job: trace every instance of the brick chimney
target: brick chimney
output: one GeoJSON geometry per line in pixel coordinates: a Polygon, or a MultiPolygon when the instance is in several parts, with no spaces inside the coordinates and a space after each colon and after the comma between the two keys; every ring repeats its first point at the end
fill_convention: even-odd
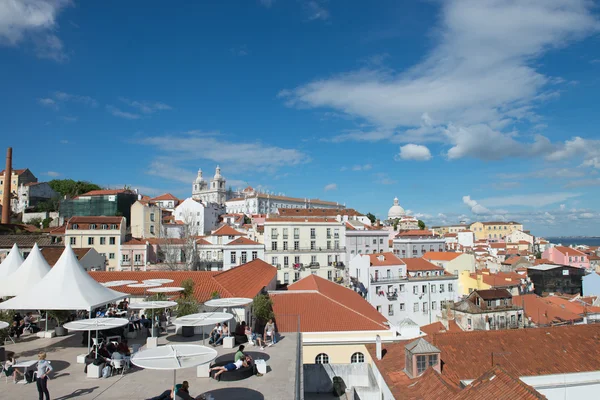
{"type": "Polygon", "coordinates": [[[2,211],[2,217],[1,222],[4,224],[10,224],[11,204],[10,205],[11,190],[12,164],[12,149],[10,146],[7,150],[6,165],[5,170],[3,190],[2,211]]]}

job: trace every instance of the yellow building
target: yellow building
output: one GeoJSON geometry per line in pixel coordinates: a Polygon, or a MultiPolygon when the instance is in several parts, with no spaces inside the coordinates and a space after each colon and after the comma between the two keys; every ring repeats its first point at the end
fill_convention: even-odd
{"type": "Polygon", "coordinates": [[[476,240],[486,239],[491,240],[499,240],[504,239],[508,235],[517,230],[522,231],[523,229],[523,225],[517,222],[511,221],[503,222],[505,221],[493,221],[491,222],[475,222],[470,225],[469,229],[474,232],[476,240]]]}
{"type": "Polygon", "coordinates": [[[470,273],[466,270],[460,273],[459,278],[459,296],[467,296],[474,290],[483,290],[495,288],[502,288],[506,289],[514,295],[519,295],[519,287],[528,279],[525,277],[513,272],[500,272],[493,274],[488,270],[480,270],[475,273],[470,273]]]}
{"type": "MultiPolygon", "coordinates": [[[[29,169],[13,169],[12,172],[10,182],[11,186],[10,189],[16,200],[17,192],[20,185],[30,183],[37,182],[38,180],[31,172],[29,169]]],[[[0,171],[0,205],[2,205],[2,197],[4,188],[5,170],[0,171]]],[[[12,208],[16,208],[13,204],[12,208]]]]}
{"type": "Polygon", "coordinates": [[[69,218],[65,230],[65,244],[69,244],[74,248],[93,248],[102,255],[104,255],[107,261],[107,271],[115,271],[120,270],[121,252],[121,244],[125,241],[126,233],[126,219],[122,217],[92,216],[77,216],[69,218]]]}
{"type": "Polygon", "coordinates": [[[162,214],[161,209],[157,204],[142,200],[137,200],[131,207],[131,233],[133,238],[156,238],[161,236],[162,222],[162,214]]]}

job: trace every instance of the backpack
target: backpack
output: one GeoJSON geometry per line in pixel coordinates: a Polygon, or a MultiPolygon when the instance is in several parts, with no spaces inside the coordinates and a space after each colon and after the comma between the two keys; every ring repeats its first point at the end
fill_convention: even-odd
{"type": "Polygon", "coordinates": [[[102,369],[102,377],[105,378],[109,378],[111,373],[111,367],[107,365],[102,369]]]}
{"type": "Polygon", "coordinates": [[[33,383],[34,371],[30,370],[26,372],[24,377],[26,382],[29,383],[33,383]]]}

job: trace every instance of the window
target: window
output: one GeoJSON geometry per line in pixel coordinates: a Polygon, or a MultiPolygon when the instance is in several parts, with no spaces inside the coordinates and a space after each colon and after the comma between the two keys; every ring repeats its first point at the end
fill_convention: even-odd
{"type": "Polygon", "coordinates": [[[336,250],[340,248],[339,240],[335,240],[334,243],[334,249],[336,249],[336,250]]]}
{"type": "Polygon", "coordinates": [[[111,224],[111,229],[115,230],[118,229],[117,225],[115,224],[111,224]]]}
{"type": "Polygon", "coordinates": [[[108,229],[108,225],[106,224],[102,224],[101,228],[104,229],[108,229]]]}
{"type": "Polygon", "coordinates": [[[373,245],[376,245],[377,244],[377,240],[374,238],[372,242],[373,245]]]}
{"type": "Polygon", "coordinates": [[[317,263],[317,257],[316,255],[312,255],[311,258],[311,263],[317,263]]]}
{"type": "Polygon", "coordinates": [[[417,372],[419,375],[423,373],[426,370],[427,366],[427,357],[424,355],[418,355],[416,356],[417,364],[417,372]]]}
{"type": "Polygon", "coordinates": [[[492,306],[492,301],[488,300],[487,302],[487,306],[488,308],[492,306]]]}
{"type": "Polygon", "coordinates": [[[405,303],[401,303],[399,304],[400,310],[400,311],[404,311],[405,309],[405,303]]]}
{"type": "Polygon", "coordinates": [[[288,256],[284,256],[284,261],[283,263],[285,267],[288,267],[289,265],[289,258],[288,256]]]}
{"type": "Polygon", "coordinates": [[[429,307],[429,306],[428,302],[423,302],[422,306],[423,306],[422,310],[424,314],[427,314],[429,307]]]}
{"type": "Polygon", "coordinates": [[[394,314],[393,308],[393,304],[389,304],[388,307],[388,314],[389,316],[393,316],[394,314]]]}
{"type": "Polygon", "coordinates": [[[278,237],[277,229],[276,228],[272,228],[271,231],[271,237],[275,239],[278,237]]]}
{"type": "Polygon", "coordinates": [[[289,274],[290,273],[286,272],[284,274],[284,283],[287,284],[289,283],[289,274]]]}
{"type": "Polygon", "coordinates": [[[436,286],[437,285],[433,284],[431,286],[431,291],[432,293],[436,293],[436,286]]]}
{"type": "Polygon", "coordinates": [[[427,285],[422,285],[422,293],[427,293],[427,285]]]}
{"type": "Polygon", "coordinates": [[[310,228],[310,237],[311,239],[315,239],[316,237],[316,232],[315,228],[310,228]]]}
{"type": "Polygon", "coordinates": [[[363,353],[359,352],[355,352],[357,353],[352,354],[351,359],[351,363],[364,363],[365,358],[363,353]]]}
{"type": "Polygon", "coordinates": [[[446,290],[443,289],[445,288],[444,285],[445,284],[440,284],[440,293],[442,293],[446,290]]]}
{"type": "Polygon", "coordinates": [[[109,253],[109,259],[115,259],[115,253],[109,253]]]}
{"type": "Polygon", "coordinates": [[[153,235],[155,234],[155,230],[154,225],[151,225],[150,228],[150,234],[154,234],[153,235]]]}
{"type": "Polygon", "coordinates": [[[236,263],[236,254],[237,253],[233,252],[231,254],[231,263],[234,264],[236,263]]]}
{"type": "Polygon", "coordinates": [[[450,283],[448,285],[448,291],[451,292],[453,291],[453,285],[454,284],[450,283]]]}
{"type": "Polygon", "coordinates": [[[429,355],[428,365],[432,367],[436,365],[437,365],[438,361],[438,356],[434,354],[433,355],[429,355]]]}
{"type": "Polygon", "coordinates": [[[381,313],[381,306],[379,305],[377,306],[376,307],[377,312],[381,313]]]}
{"type": "Polygon", "coordinates": [[[134,256],[134,260],[136,263],[140,263],[141,261],[141,254],[135,254],[134,256]]]}
{"type": "Polygon", "coordinates": [[[288,243],[289,242],[285,241],[283,243],[283,250],[288,250],[288,243]]]}
{"type": "Polygon", "coordinates": [[[294,259],[294,263],[296,264],[300,264],[300,256],[295,256],[294,259]]]}
{"type": "Polygon", "coordinates": [[[111,245],[115,245],[116,241],[116,238],[114,237],[110,237],[109,240],[109,244],[111,245]]]}
{"type": "Polygon", "coordinates": [[[70,244],[72,245],[76,245],[76,239],[75,237],[71,237],[70,240],[70,244]]]}
{"type": "Polygon", "coordinates": [[[300,272],[295,272],[294,275],[294,281],[298,281],[300,278],[300,272]]]}
{"type": "Polygon", "coordinates": [[[276,241],[272,241],[271,244],[271,250],[277,250],[277,243],[276,241]]]}
{"type": "Polygon", "coordinates": [[[438,309],[437,308],[436,302],[434,301],[432,301],[431,305],[431,309],[434,310],[438,309]]]}
{"type": "Polygon", "coordinates": [[[283,239],[288,239],[288,228],[283,228],[283,239]]]}
{"type": "Polygon", "coordinates": [[[294,250],[299,250],[299,241],[294,241],[294,250]]]}
{"type": "Polygon", "coordinates": [[[272,265],[276,266],[278,263],[278,257],[272,257],[272,265]]]}
{"type": "Polygon", "coordinates": [[[418,294],[418,286],[413,286],[413,294],[418,294]]]}
{"type": "Polygon", "coordinates": [[[334,239],[338,239],[339,237],[339,229],[334,229],[334,239]]]}
{"type": "Polygon", "coordinates": [[[326,235],[327,239],[330,239],[331,237],[331,228],[327,228],[327,232],[326,235]]]}
{"type": "Polygon", "coordinates": [[[399,287],[399,291],[401,292],[405,292],[405,286],[404,284],[400,284],[399,287]]]}
{"type": "Polygon", "coordinates": [[[154,213],[150,213],[150,220],[151,222],[155,222],[155,215],[154,213]]]}
{"type": "Polygon", "coordinates": [[[381,244],[385,243],[383,242],[383,238],[380,238],[380,244],[381,244]]]}
{"type": "Polygon", "coordinates": [[[331,249],[331,242],[329,239],[326,244],[326,247],[328,250],[331,249]]]}
{"type": "Polygon", "coordinates": [[[328,271],[327,272],[327,279],[331,281],[333,277],[332,271],[330,270],[328,271]]]}
{"type": "Polygon", "coordinates": [[[419,310],[419,303],[414,303],[413,307],[413,311],[416,312],[420,311],[419,310]]]}
{"type": "Polygon", "coordinates": [[[311,241],[310,244],[310,248],[311,250],[315,250],[316,248],[316,241],[311,241]]]}
{"type": "Polygon", "coordinates": [[[299,228],[294,228],[294,239],[299,239],[299,228]]]}
{"type": "Polygon", "coordinates": [[[94,245],[94,237],[88,237],[88,245],[94,245]]]}
{"type": "Polygon", "coordinates": [[[257,251],[252,251],[252,260],[255,260],[256,259],[258,254],[257,251]]]}
{"type": "Polygon", "coordinates": [[[78,229],[78,224],[73,224],[72,227],[72,229],[78,229]]]}
{"type": "Polygon", "coordinates": [[[89,229],[91,230],[95,230],[96,228],[96,224],[90,224],[89,229]]]}

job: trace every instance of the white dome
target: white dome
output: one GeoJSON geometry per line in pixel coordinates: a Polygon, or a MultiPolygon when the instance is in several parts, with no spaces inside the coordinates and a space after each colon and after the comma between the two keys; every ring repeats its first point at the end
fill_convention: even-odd
{"type": "Polygon", "coordinates": [[[405,215],[405,211],[399,204],[398,198],[394,198],[394,205],[389,209],[388,214],[388,219],[393,220],[391,219],[401,218],[405,215]]]}

